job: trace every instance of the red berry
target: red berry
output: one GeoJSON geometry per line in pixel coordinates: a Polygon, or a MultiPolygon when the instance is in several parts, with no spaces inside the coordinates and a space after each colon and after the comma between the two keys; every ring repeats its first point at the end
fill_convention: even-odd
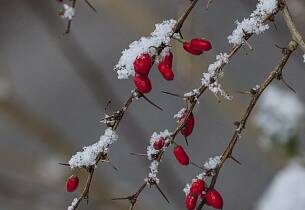
{"type": "MultiPolygon", "coordinates": [[[[194,127],[195,119],[193,114],[192,112],[189,116],[185,125],[182,129],[181,132],[182,135],[186,137],[190,135],[192,132],[194,127]]],[[[179,121],[181,124],[184,123],[185,118],[187,113],[185,113],[179,120],[179,121]]]]}
{"type": "Polygon", "coordinates": [[[134,77],[134,83],[138,91],[140,91],[142,93],[146,93],[150,92],[152,88],[151,83],[148,77],[140,75],[141,74],[136,74],[134,77]]]}
{"type": "Polygon", "coordinates": [[[164,63],[159,63],[158,68],[160,72],[164,78],[164,79],[169,80],[167,81],[173,80],[174,76],[174,74],[172,70],[171,70],[169,66],[164,63]]]}
{"type": "Polygon", "coordinates": [[[206,198],[207,204],[217,209],[222,209],[223,205],[223,199],[220,194],[219,192],[214,189],[209,190],[206,194],[206,198]]]}
{"type": "Polygon", "coordinates": [[[169,52],[161,59],[160,63],[164,63],[166,65],[171,69],[172,68],[173,58],[173,54],[170,52],[169,52]]]}
{"type": "Polygon", "coordinates": [[[191,42],[191,48],[199,51],[209,51],[212,47],[211,42],[205,39],[194,38],[196,39],[192,39],[191,42]]]}
{"type": "Polygon", "coordinates": [[[181,165],[185,165],[185,166],[189,164],[189,158],[187,154],[183,148],[182,146],[178,145],[179,146],[175,146],[174,149],[174,154],[177,160],[181,165]]]}
{"type": "Polygon", "coordinates": [[[148,75],[150,71],[151,67],[153,63],[153,60],[151,56],[147,53],[146,53],[138,56],[135,60],[133,64],[135,72],[142,75],[148,75]]]}
{"type": "Polygon", "coordinates": [[[161,150],[163,147],[165,143],[165,142],[164,138],[159,138],[161,139],[156,140],[153,145],[153,148],[157,150],[161,150]]]}
{"type": "Polygon", "coordinates": [[[190,193],[189,193],[186,198],[186,206],[188,210],[192,210],[196,208],[196,204],[197,204],[198,197],[197,195],[193,195],[190,193]]]}
{"type": "Polygon", "coordinates": [[[70,177],[69,177],[66,183],[66,188],[67,192],[72,192],[76,190],[78,186],[79,182],[79,180],[77,176],[73,175],[70,177]]]}
{"type": "Polygon", "coordinates": [[[185,50],[191,54],[196,55],[200,55],[204,52],[203,51],[197,50],[192,48],[190,42],[184,42],[183,47],[185,50]]]}
{"type": "Polygon", "coordinates": [[[203,180],[199,179],[195,181],[194,181],[191,186],[190,191],[193,195],[201,195],[201,194],[205,189],[205,182],[203,180]]]}

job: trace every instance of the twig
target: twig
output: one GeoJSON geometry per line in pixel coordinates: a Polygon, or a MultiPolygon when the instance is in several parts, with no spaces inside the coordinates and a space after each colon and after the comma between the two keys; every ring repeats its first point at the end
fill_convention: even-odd
{"type": "MultiPolygon", "coordinates": [[[[223,167],[226,160],[232,157],[232,153],[235,146],[243,130],[246,128],[246,124],[257,102],[261,95],[265,90],[272,82],[274,80],[278,78],[282,73],[284,67],[289,59],[291,54],[295,51],[298,45],[295,41],[290,41],[290,42],[287,47],[283,52],[283,55],[279,63],[275,68],[269,75],[265,81],[261,84],[259,89],[257,89],[256,93],[252,95],[252,98],[248,106],[239,123],[239,126],[235,131],[233,135],[230,140],[228,145],[222,154],[220,162],[215,170],[215,174],[212,178],[209,188],[214,188],[215,185],[219,174],[222,167],[223,167]]],[[[205,200],[202,200],[198,206],[197,209],[198,210],[202,209],[203,205],[205,204],[205,200]]]]}

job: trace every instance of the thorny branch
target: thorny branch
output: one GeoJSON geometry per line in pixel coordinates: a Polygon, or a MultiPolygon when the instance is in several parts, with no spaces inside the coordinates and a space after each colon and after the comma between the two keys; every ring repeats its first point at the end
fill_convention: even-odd
{"type": "MultiPolygon", "coordinates": [[[[271,84],[273,80],[277,79],[281,80],[282,76],[282,72],[284,67],[289,59],[291,54],[297,49],[298,44],[294,41],[290,41],[287,47],[282,51],[283,55],[278,64],[275,68],[269,75],[265,81],[260,85],[258,89],[252,89],[251,94],[252,98],[246,110],[241,119],[238,123],[238,127],[231,138],[228,145],[222,154],[220,162],[215,169],[214,175],[212,175],[212,179],[209,188],[212,189],[215,185],[219,174],[222,167],[223,167],[226,160],[231,158],[233,150],[236,144],[240,137],[242,132],[246,127],[247,122],[258,100],[267,87],[271,84]]],[[[202,200],[200,204],[198,205],[197,210],[201,210],[203,206],[206,202],[206,200],[202,200]]]]}
{"type": "MultiPolygon", "coordinates": [[[[198,93],[188,97],[183,97],[186,101],[187,103],[186,108],[187,112],[185,118],[185,120],[176,127],[172,133],[171,139],[170,140],[171,144],[176,144],[176,137],[178,134],[184,127],[189,117],[198,103],[198,100],[203,93],[207,90],[207,86],[203,85],[201,85],[198,89],[198,93]]],[[[134,209],[133,208],[139,196],[139,194],[144,190],[140,188],[137,192],[131,196],[119,199],[114,199],[117,200],[121,200],[125,199],[130,201],[131,205],[130,209],[134,209]],[[130,199],[130,198],[132,198],[132,203],[130,199]]],[[[154,186],[154,184],[164,198],[165,198],[167,202],[168,200],[164,194],[161,190],[159,186],[155,181],[149,180],[143,184],[144,188],[147,186],[154,186]]],[[[243,45],[244,44],[241,44],[234,47],[229,51],[228,56],[229,61],[238,51],[243,45]]],[[[263,22],[269,21],[273,21],[273,18],[276,13],[278,13],[279,9],[279,7],[274,13],[268,16],[263,19],[263,22]]],[[[164,153],[165,152],[161,152],[156,159],[159,163],[160,162],[164,153]]],[[[254,34],[245,34],[244,36],[244,40],[246,41],[254,34]]],[[[224,68],[226,64],[227,63],[223,63],[219,68],[219,70],[224,68]]],[[[172,94],[177,96],[179,96],[176,94],[172,94]]],[[[194,0],[193,3],[195,2],[194,0]]]]}

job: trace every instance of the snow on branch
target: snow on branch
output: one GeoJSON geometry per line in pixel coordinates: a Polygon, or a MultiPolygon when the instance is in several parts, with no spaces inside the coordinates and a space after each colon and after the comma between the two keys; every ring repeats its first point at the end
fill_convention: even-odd
{"type": "Polygon", "coordinates": [[[71,158],[69,162],[70,167],[73,169],[73,168],[77,168],[93,166],[97,163],[97,158],[100,153],[107,154],[109,148],[112,144],[118,140],[118,136],[115,131],[111,128],[107,128],[104,133],[105,134],[101,135],[100,140],[94,144],[84,147],[82,151],[78,152],[74,155],[71,158]]]}
{"type": "Polygon", "coordinates": [[[235,46],[243,43],[244,41],[244,36],[247,34],[255,34],[257,35],[269,29],[269,25],[264,23],[264,17],[270,15],[276,11],[278,7],[278,0],[259,0],[258,4],[256,5],[256,9],[252,12],[249,18],[244,18],[244,20],[240,22],[236,20],[237,27],[228,38],[229,43],[235,45],[235,46]]]}
{"type": "Polygon", "coordinates": [[[157,54],[157,49],[163,44],[167,46],[169,45],[173,31],[176,25],[177,21],[172,19],[166,20],[161,23],[155,25],[155,30],[151,33],[149,37],[142,37],[138,40],[131,43],[128,48],[123,51],[118,63],[113,69],[117,71],[118,79],[127,79],[131,76],[134,76],[134,70],[133,63],[137,56],[142,54],[147,53],[153,56],[157,54]]]}

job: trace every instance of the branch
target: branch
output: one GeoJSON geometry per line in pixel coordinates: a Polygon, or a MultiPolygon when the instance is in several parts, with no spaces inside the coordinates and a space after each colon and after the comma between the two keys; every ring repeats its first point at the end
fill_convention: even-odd
{"type": "Polygon", "coordinates": [[[285,0],[281,0],[281,1],[283,5],[282,14],[286,23],[287,26],[290,32],[292,39],[299,44],[300,47],[304,53],[305,55],[305,40],[304,38],[297,28],[293,19],[290,13],[289,9],[285,0]]]}
{"type": "MultiPolygon", "coordinates": [[[[225,150],[222,154],[220,162],[215,169],[215,172],[212,178],[209,188],[214,188],[215,185],[219,174],[222,167],[223,167],[226,160],[232,157],[232,153],[234,148],[236,144],[239,139],[242,132],[246,127],[246,125],[250,115],[252,112],[257,102],[261,95],[265,90],[272,82],[273,80],[282,78],[282,72],[284,67],[289,59],[291,54],[297,49],[298,44],[294,41],[290,41],[290,42],[287,47],[282,51],[283,55],[278,64],[275,68],[269,75],[266,80],[262,83],[258,89],[254,91],[252,91],[252,98],[246,110],[238,124],[239,124],[233,135],[230,140],[228,145],[225,150]]],[[[198,205],[197,210],[203,209],[202,208],[206,201],[202,200],[200,204],[198,205]]]]}

